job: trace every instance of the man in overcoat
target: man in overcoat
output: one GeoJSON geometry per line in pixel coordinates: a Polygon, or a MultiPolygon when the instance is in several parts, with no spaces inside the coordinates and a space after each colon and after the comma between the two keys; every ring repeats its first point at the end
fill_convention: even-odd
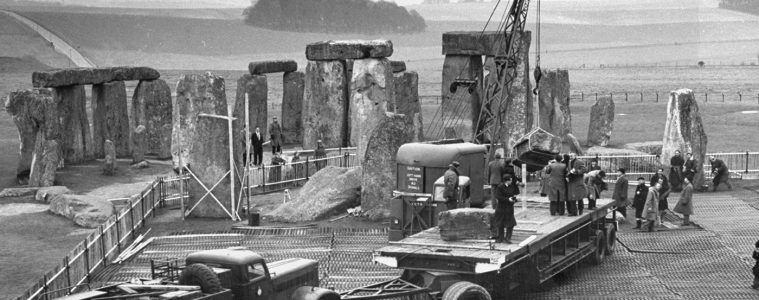
{"type": "Polygon", "coordinates": [[[570,153],[570,158],[567,167],[567,175],[566,175],[568,195],[567,208],[569,216],[577,216],[578,214],[582,214],[582,210],[584,205],[583,200],[587,193],[587,190],[583,181],[584,174],[586,173],[585,163],[577,158],[575,153],[570,153]]]}
{"type": "Polygon", "coordinates": [[[680,198],[672,211],[682,214],[684,216],[682,225],[685,226],[690,225],[690,217],[693,213],[693,205],[692,201],[693,187],[689,179],[684,177],[684,186],[682,192],[681,190],[680,198]]]}
{"type": "Polygon", "coordinates": [[[255,132],[251,136],[251,145],[253,153],[253,163],[255,166],[259,166],[262,164],[263,150],[263,142],[264,138],[261,134],[259,127],[255,127],[255,132]]]}
{"type": "Polygon", "coordinates": [[[488,180],[491,187],[491,207],[495,209],[496,205],[495,192],[496,188],[502,181],[503,176],[505,172],[506,165],[500,153],[495,153],[495,159],[488,164],[488,170],[487,168],[488,176],[488,180]]]}
{"type": "Polygon", "coordinates": [[[549,179],[547,185],[547,192],[550,203],[550,213],[552,216],[557,215],[564,215],[565,211],[566,193],[566,165],[561,162],[563,156],[559,155],[556,155],[555,159],[550,162],[545,168],[545,173],[549,175],[549,179]]]}
{"type": "Polygon", "coordinates": [[[625,168],[618,168],[618,178],[615,184],[613,192],[612,198],[615,202],[616,210],[620,212],[624,217],[627,217],[627,206],[630,205],[630,201],[628,199],[628,180],[625,175],[626,171],[625,168]]]}
{"type": "Polygon", "coordinates": [[[685,161],[682,157],[680,150],[675,150],[674,156],[670,160],[670,166],[669,181],[673,192],[680,192],[682,189],[683,168],[685,161]]]}
{"type": "Polygon", "coordinates": [[[649,188],[645,203],[643,210],[645,213],[645,217],[647,221],[646,227],[648,232],[653,232],[654,230],[658,215],[659,215],[658,207],[658,203],[659,191],[661,188],[661,183],[657,182],[653,186],[649,188]]]}
{"type": "Polygon", "coordinates": [[[458,205],[457,193],[459,186],[459,173],[458,169],[457,169],[460,165],[458,161],[454,161],[449,165],[449,169],[444,173],[444,196],[446,203],[448,209],[456,209],[458,205]]]}
{"type": "Polygon", "coordinates": [[[648,188],[645,183],[645,178],[639,177],[633,201],[633,206],[635,210],[636,221],[636,225],[635,229],[641,229],[642,222],[643,218],[643,212],[648,193],[648,188]]]}
{"type": "Polygon", "coordinates": [[[269,126],[269,131],[271,138],[270,138],[272,150],[272,154],[275,154],[281,152],[281,146],[283,142],[282,130],[280,125],[278,122],[277,117],[273,117],[272,123],[269,126]]]}
{"type": "Polygon", "coordinates": [[[514,213],[514,204],[517,200],[516,195],[520,194],[510,174],[504,174],[502,181],[496,188],[495,194],[497,201],[495,211],[495,220],[497,232],[497,237],[496,242],[500,243],[503,242],[510,244],[513,231],[513,228],[517,225],[514,213]],[[504,228],[506,228],[506,233],[504,237],[504,228]]]}
{"type": "Polygon", "coordinates": [[[700,170],[699,166],[699,162],[693,157],[692,153],[689,152],[685,155],[687,156],[687,160],[685,162],[683,169],[683,177],[689,177],[690,181],[693,182],[695,174],[700,170]]]}

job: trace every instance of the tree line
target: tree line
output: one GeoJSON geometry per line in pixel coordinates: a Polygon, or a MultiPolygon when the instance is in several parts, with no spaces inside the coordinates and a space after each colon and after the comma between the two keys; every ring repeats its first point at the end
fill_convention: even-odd
{"type": "Polygon", "coordinates": [[[728,9],[754,14],[759,14],[759,1],[749,0],[721,0],[718,7],[728,9]]]}
{"type": "Polygon", "coordinates": [[[356,33],[374,34],[379,33],[409,33],[425,31],[426,25],[424,19],[414,10],[409,11],[393,3],[381,1],[375,2],[367,0],[259,0],[253,6],[246,8],[244,12],[245,22],[249,25],[276,30],[305,32],[356,33]]]}

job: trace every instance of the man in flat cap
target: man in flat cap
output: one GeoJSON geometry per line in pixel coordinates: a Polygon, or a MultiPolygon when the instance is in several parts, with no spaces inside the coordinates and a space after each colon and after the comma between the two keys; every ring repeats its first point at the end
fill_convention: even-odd
{"type": "Polygon", "coordinates": [[[457,208],[457,191],[459,187],[459,173],[458,169],[457,169],[460,165],[458,161],[453,161],[449,166],[448,170],[444,174],[444,183],[445,187],[444,192],[444,197],[446,201],[446,204],[449,210],[457,208]]]}

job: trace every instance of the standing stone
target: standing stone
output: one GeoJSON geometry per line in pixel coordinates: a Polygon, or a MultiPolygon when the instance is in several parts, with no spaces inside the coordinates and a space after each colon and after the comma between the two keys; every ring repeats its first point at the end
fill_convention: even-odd
{"type": "Polygon", "coordinates": [[[105,140],[112,140],[116,149],[116,155],[119,157],[127,157],[131,156],[130,145],[130,138],[129,119],[127,111],[126,89],[123,80],[114,82],[92,85],[92,92],[93,128],[94,150],[95,156],[99,158],[104,157],[104,144],[105,140]]]}
{"type": "Polygon", "coordinates": [[[141,125],[145,125],[145,153],[155,154],[160,159],[166,159],[171,157],[172,119],[172,97],[170,88],[164,80],[161,79],[140,81],[135,89],[132,101],[132,120],[131,127],[134,129],[141,125]]]}
{"type": "Polygon", "coordinates": [[[289,144],[295,143],[302,144],[303,134],[302,112],[303,110],[305,75],[303,72],[286,72],[283,76],[283,89],[282,112],[281,121],[284,141],[289,144]]]}
{"type": "MultiPolygon", "coordinates": [[[[486,58],[486,69],[490,70],[486,80],[485,97],[496,97],[500,98],[507,97],[505,101],[501,100],[505,108],[501,108],[505,111],[505,117],[500,136],[504,145],[505,153],[506,157],[514,157],[513,149],[515,145],[521,141],[522,137],[532,129],[533,121],[533,97],[529,76],[529,58],[528,54],[530,46],[531,40],[530,32],[527,31],[517,38],[521,39],[521,43],[516,67],[515,78],[511,81],[510,90],[510,94],[507,96],[505,90],[500,90],[495,89],[497,79],[496,72],[496,63],[493,57],[486,58]]],[[[479,115],[481,105],[478,105],[475,113],[479,115]]],[[[496,104],[496,108],[491,108],[495,111],[499,111],[496,104]]]]}
{"type": "Polygon", "coordinates": [[[303,110],[303,149],[315,149],[317,140],[322,140],[326,148],[342,147],[347,145],[346,135],[348,128],[347,118],[348,112],[348,79],[346,75],[345,63],[341,61],[309,61],[306,68],[303,110]]]}
{"type": "Polygon", "coordinates": [[[116,151],[115,144],[110,140],[104,140],[104,151],[105,155],[103,173],[105,175],[114,175],[116,168],[116,151]]]}
{"type": "Polygon", "coordinates": [[[572,132],[571,123],[571,117],[569,105],[570,97],[570,84],[567,70],[562,70],[558,69],[554,71],[544,71],[540,82],[538,107],[539,115],[539,123],[540,127],[550,133],[563,139],[568,134],[572,132]]]}
{"type": "MultiPolygon", "coordinates": [[[[192,165],[191,153],[196,140],[199,136],[208,135],[209,133],[198,130],[198,114],[203,113],[227,116],[227,106],[224,78],[207,73],[202,75],[182,75],[177,84],[175,101],[173,105],[173,124],[171,149],[174,167],[179,168],[179,155],[182,155],[182,166],[192,165]]],[[[223,144],[225,150],[215,155],[228,155],[228,144],[223,144]]],[[[227,160],[225,169],[229,169],[227,160]]],[[[227,137],[226,130],[223,136],[227,137]]]]}
{"type": "Polygon", "coordinates": [[[442,115],[443,120],[459,119],[463,121],[464,130],[460,130],[457,137],[467,140],[471,140],[473,129],[472,120],[476,119],[479,115],[481,102],[479,86],[482,86],[483,65],[481,56],[450,55],[446,55],[442,73],[442,91],[441,95],[442,115]],[[475,87],[470,94],[468,86],[460,86],[453,91],[451,86],[457,79],[474,80],[478,81],[475,87]]]}
{"type": "MultiPolygon", "coordinates": [[[[249,105],[249,129],[251,134],[255,134],[255,128],[259,127],[263,138],[268,139],[267,130],[267,122],[268,112],[267,107],[268,103],[268,89],[267,76],[263,75],[253,75],[245,74],[238,79],[237,84],[235,107],[233,112],[233,116],[238,119],[233,122],[234,129],[233,134],[235,149],[235,161],[237,165],[241,165],[246,150],[244,126],[245,122],[245,94],[248,93],[249,105]]],[[[253,150],[251,145],[251,154],[253,150]]]]}
{"type": "MultiPolygon", "coordinates": [[[[415,122],[422,123],[421,107],[421,103],[419,99],[418,86],[418,73],[411,71],[404,71],[399,73],[394,73],[394,80],[395,90],[394,105],[393,109],[395,113],[402,114],[406,116],[407,125],[410,129],[415,122]]],[[[422,126],[413,126],[416,128],[415,141],[424,141],[422,126]]]]}
{"type": "Polygon", "coordinates": [[[142,125],[138,125],[134,130],[132,138],[133,143],[132,148],[132,164],[139,163],[145,160],[144,155],[146,152],[146,127],[142,125]]]}
{"type": "Polygon", "coordinates": [[[55,185],[55,172],[58,166],[60,160],[59,155],[60,151],[58,142],[54,139],[50,140],[45,140],[43,135],[38,135],[38,141],[33,158],[32,168],[30,173],[29,186],[51,186],[55,185]]]}
{"type": "MultiPolygon", "coordinates": [[[[701,118],[698,105],[692,90],[688,89],[681,89],[671,92],[667,108],[667,120],[665,126],[661,159],[662,165],[668,165],[675,150],[679,150],[683,153],[692,153],[694,158],[699,164],[699,168],[706,162],[707,138],[701,118]]],[[[694,178],[693,183],[694,187],[701,187],[704,183],[704,172],[698,171],[694,178]]]]}
{"type": "MultiPolygon", "coordinates": [[[[209,190],[218,181],[223,178],[220,184],[213,189],[212,193],[229,212],[230,208],[230,184],[229,177],[225,175],[229,169],[227,120],[207,117],[198,117],[197,121],[195,138],[191,141],[191,152],[189,153],[190,169],[209,190]]],[[[206,194],[206,190],[193,179],[189,185],[191,197],[189,207],[198,206],[191,212],[190,216],[201,217],[216,217],[220,218],[229,217],[217,202],[209,195],[201,200],[202,196],[206,194]]],[[[226,109],[218,113],[226,115],[226,109]]]]}
{"type": "Polygon", "coordinates": [[[578,139],[572,133],[568,133],[565,137],[564,142],[569,145],[570,152],[574,153],[578,155],[583,155],[584,153],[583,149],[578,139]]]}
{"type": "Polygon", "coordinates": [[[404,61],[391,61],[391,65],[393,70],[393,73],[398,73],[406,71],[406,65],[404,61]]]}
{"type": "Polygon", "coordinates": [[[615,106],[613,100],[609,97],[600,97],[597,101],[591,108],[587,144],[589,146],[601,146],[603,147],[608,146],[613,129],[614,122],[615,106]]]}
{"type": "Polygon", "coordinates": [[[414,129],[408,127],[404,116],[391,113],[387,113],[385,117],[378,124],[370,135],[368,141],[365,155],[362,161],[363,174],[362,179],[361,204],[363,212],[372,209],[389,209],[393,190],[396,186],[396,154],[401,145],[413,141],[414,129]]]}
{"type": "Polygon", "coordinates": [[[360,162],[363,159],[369,137],[382,120],[386,118],[388,102],[393,102],[394,86],[392,68],[388,59],[361,59],[354,61],[353,70],[353,76],[351,82],[351,101],[349,107],[350,113],[349,118],[350,122],[350,137],[351,145],[357,147],[356,154],[360,162]]]}
{"type": "Polygon", "coordinates": [[[86,108],[86,96],[84,86],[78,85],[59,87],[54,89],[54,98],[58,105],[58,112],[61,127],[59,145],[63,160],[67,163],[80,163],[94,158],[93,147],[93,138],[90,132],[90,125],[87,117],[86,108]]]}
{"type": "Polygon", "coordinates": [[[50,94],[48,90],[21,90],[10,93],[5,104],[5,109],[11,116],[19,132],[19,152],[20,156],[17,166],[17,178],[20,185],[26,185],[29,179],[29,175],[32,167],[32,161],[35,148],[35,144],[42,120],[44,112],[43,108],[44,97],[50,98],[50,94]]]}

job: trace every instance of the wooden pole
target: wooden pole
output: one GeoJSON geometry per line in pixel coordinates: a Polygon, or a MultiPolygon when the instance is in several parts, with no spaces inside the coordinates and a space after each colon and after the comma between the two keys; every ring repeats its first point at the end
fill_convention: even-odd
{"type": "MultiPolygon", "coordinates": [[[[521,165],[522,183],[523,185],[522,190],[522,194],[525,195],[526,193],[527,185],[526,187],[527,181],[527,164],[523,162],[521,165]]],[[[527,209],[526,204],[526,199],[523,199],[522,204],[522,210],[524,211],[527,209]]]]}
{"type": "Polygon", "coordinates": [[[235,199],[234,195],[235,185],[235,179],[233,149],[233,115],[232,117],[233,105],[228,105],[227,119],[228,123],[229,154],[230,180],[230,200],[232,213],[232,217],[233,221],[236,220],[237,212],[235,208],[235,199]]]}
{"type": "Polygon", "coordinates": [[[179,187],[180,199],[181,219],[184,220],[185,218],[185,204],[184,199],[183,176],[183,167],[182,162],[183,164],[182,155],[182,146],[181,137],[177,140],[179,144],[178,146],[179,152],[178,156],[179,172],[179,187]]]}
{"type": "Polygon", "coordinates": [[[246,159],[247,163],[244,169],[245,170],[246,188],[245,190],[247,211],[248,215],[250,215],[250,168],[248,167],[250,164],[250,140],[251,136],[250,133],[249,110],[249,95],[247,92],[245,95],[245,117],[246,139],[246,159]]]}

